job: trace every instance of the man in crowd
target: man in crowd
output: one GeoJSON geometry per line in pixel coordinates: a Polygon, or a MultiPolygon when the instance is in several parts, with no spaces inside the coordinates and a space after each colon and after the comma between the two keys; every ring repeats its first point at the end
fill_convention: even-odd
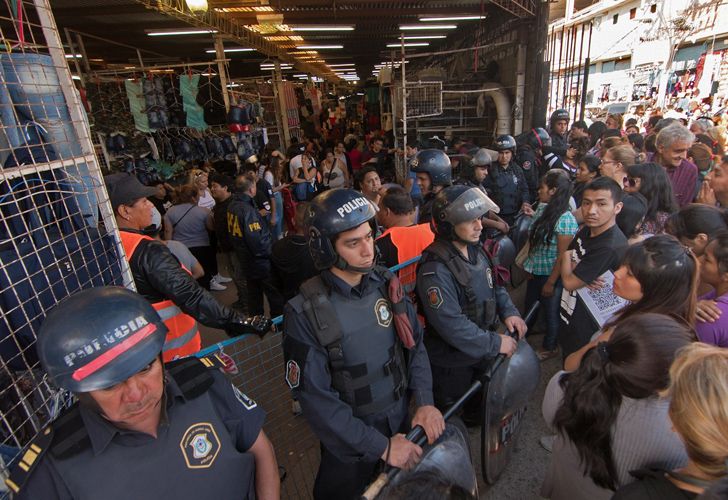
{"type": "Polygon", "coordinates": [[[301,283],[318,274],[308,248],[308,227],[306,223],[306,216],[308,209],[308,203],[303,202],[296,205],[295,212],[295,231],[289,231],[287,235],[273,244],[271,259],[277,282],[280,286],[284,300],[288,301],[298,294],[301,283]]]}
{"type": "Polygon", "coordinates": [[[623,189],[617,182],[607,177],[599,177],[589,183],[585,188],[580,209],[583,217],[584,227],[576,234],[567,251],[559,257],[560,275],[564,289],[561,298],[559,342],[562,348],[562,354],[564,358],[587,343],[599,327],[589,312],[584,302],[578,294],[578,290],[588,286],[598,288],[604,284],[600,278],[606,271],[614,271],[618,267],[627,245],[627,240],[616,224],[616,218],[622,208],[623,189]]]}
{"type": "Polygon", "coordinates": [[[418,153],[416,157],[410,163],[412,170],[416,175],[416,181],[419,187],[423,197],[422,204],[419,211],[418,223],[429,223],[431,219],[431,210],[436,194],[446,187],[452,185],[452,166],[449,158],[443,151],[436,149],[424,149],[418,153]]]}
{"type": "Polygon", "coordinates": [[[364,167],[368,165],[374,166],[376,170],[381,176],[383,173],[384,165],[386,161],[387,151],[384,147],[384,140],[380,137],[376,137],[371,140],[369,149],[363,152],[361,162],[362,166],[364,167]]]}
{"type": "Polygon", "coordinates": [[[162,356],[167,328],[158,314],[143,297],[122,287],[102,287],[85,290],[63,300],[48,314],[38,333],[38,352],[44,370],[56,386],[69,390],[77,397],[78,402],[62,412],[36,439],[20,460],[8,483],[18,499],[72,499],[89,498],[149,500],[163,498],[187,499],[212,498],[278,499],[280,494],[279,473],[273,446],[262,429],[265,413],[255,402],[229,383],[217,369],[193,357],[163,365],[162,356]]]}
{"type": "MultiPolygon", "coordinates": [[[[506,289],[495,282],[492,266],[480,243],[482,227],[481,218],[489,211],[498,212],[498,206],[479,189],[458,185],[446,188],[437,194],[432,213],[432,219],[436,229],[436,240],[424,251],[417,277],[417,292],[426,321],[426,344],[432,367],[435,402],[439,408],[446,408],[452,404],[464,393],[474,380],[482,375],[492,359],[500,353],[510,356],[516,351],[517,343],[513,338],[497,333],[499,317],[509,330],[518,332],[521,338],[528,329],[510,298],[506,289]]],[[[475,397],[466,408],[465,419],[469,422],[478,421],[479,400],[475,397]]]]}
{"type": "Polygon", "coordinates": [[[234,190],[234,181],[231,177],[226,175],[217,174],[210,177],[210,192],[216,203],[212,210],[216,237],[217,237],[217,250],[224,265],[229,271],[236,288],[237,299],[230,306],[242,312],[247,314],[247,287],[243,270],[230,240],[227,223],[227,216],[229,204],[232,200],[232,194],[234,190]]]}
{"type": "Polygon", "coordinates": [[[240,262],[246,277],[248,295],[247,300],[249,313],[262,314],[264,310],[264,295],[268,300],[271,316],[275,317],[281,314],[283,305],[283,298],[273,282],[271,271],[271,259],[272,239],[270,227],[260,213],[254,201],[256,193],[256,178],[254,174],[250,173],[237,176],[235,184],[236,191],[228,208],[228,229],[232,245],[240,262]]]}
{"type": "Polygon", "coordinates": [[[687,154],[695,139],[694,134],[681,124],[675,123],[660,130],[656,138],[656,144],[657,152],[654,156],[653,161],[663,166],[673,187],[673,192],[680,207],[684,206],[692,202],[696,194],[696,188],[698,173],[697,167],[687,160],[687,154]]]}
{"type": "MultiPolygon", "coordinates": [[[[529,187],[521,167],[517,165],[513,158],[516,147],[515,139],[509,135],[504,135],[497,138],[494,146],[498,153],[497,164],[490,167],[484,185],[488,194],[500,209],[499,216],[511,226],[514,222],[515,218],[524,205],[530,205],[530,194],[529,187]]],[[[535,166],[529,167],[535,171],[535,166]]]]}
{"type": "MultiPolygon", "coordinates": [[[[460,164],[460,177],[456,180],[455,184],[464,185],[470,187],[476,187],[486,193],[486,189],[483,185],[492,162],[490,153],[485,149],[481,148],[476,153],[471,162],[466,158],[461,159],[460,164]]],[[[510,226],[494,212],[488,211],[481,220],[484,228],[481,240],[487,237],[492,237],[492,230],[497,230],[504,234],[508,234],[510,230],[510,226]]]]}
{"type": "Polygon", "coordinates": [[[422,200],[422,194],[416,179],[416,175],[412,168],[411,162],[417,155],[419,151],[419,142],[415,140],[410,140],[406,146],[405,151],[405,156],[407,168],[407,177],[405,181],[404,187],[410,194],[416,206],[419,206],[422,200]]]}
{"type": "Polygon", "coordinates": [[[146,199],[157,189],[143,186],[134,175],[121,173],[107,176],[105,180],[109,197],[120,232],[121,241],[138,292],[147,299],[160,314],[169,330],[167,342],[164,351],[164,360],[168,361],[193,354],[201,348],[201,340],[197,325],[198,321],[207,326],[224,329],[232,337],[248,332],[251,324],[257,324],[256,318],[245,319],[241,314],[219,302],[193,279],[188,270],[184,269],[166,246],[143,232],[151,223],[153,205],[146,199]]]}
{"type": "Polygon", "coordinates": [[[381,195],[381,180],[376,168],[370,165],[362,168],[359,172],[359,185],[361,193],[372,203],[374,207],[378,207],[379,202],[381,195]]]}
{"type": "Polygon", "coordinates": [[[590,137],[588,130],[588,126],[584,120],[578,120],[573,123],[570,130],[568,140],[576,140],[581,138],[585,138],[589,139],[590,137]]]}
{"type": "Polygon", "coordinates": [[[376,213],[369,201],[356,191],[345,189],[333,189],[313,199],[309,213],[312,257],[321,274],[304,283],[300,294],[286,304],[284,316],[284,352],[286,363],[286,381],[299,401],[305,418],[321,442],[321,459],[313,494],[317,500],[347,500],[359,497],[377,469],[379,461],[407,470],[417,463],[422,452],[420,447],[405,439],[403,433],[409,428],[408,413],[411,397],[416,408],[411,425],[422,425],[431,443],[444,431],[444,420],[433,404],[429,361],[422,341],[423,333],[412,306],[406,298],[395,276],[375,267],[375,254],[371,221],[376,213]]]}

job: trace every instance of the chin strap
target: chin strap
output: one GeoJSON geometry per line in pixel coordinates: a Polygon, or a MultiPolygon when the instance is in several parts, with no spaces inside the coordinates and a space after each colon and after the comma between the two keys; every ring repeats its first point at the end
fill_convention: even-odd
{"type": "Polygon", "coordinates": [[[337,259],[333,266],[339,269],[346,271],[350,271],[362,274],[367,274],[373,271],[375,267],[374,263],[373,265],[368,267],[361,267],[353,266],[347,263],[341,256],[337,255],[337,259]]]}

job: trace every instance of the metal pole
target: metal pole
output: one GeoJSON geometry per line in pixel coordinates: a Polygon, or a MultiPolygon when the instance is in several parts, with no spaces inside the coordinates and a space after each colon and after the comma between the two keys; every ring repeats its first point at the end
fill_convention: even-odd
{"type": "Polygon", "coordinates": [[[224,104],[225,106],[226,112],[230,110],[230,98],[227,85],[228,85],[227,70],[225,63],[223,36],[217,35],[214,38],[214,44],[216,55],[216,60],[218,68],[218,73],[220,77],[220,81],[224,104]]]}
{"type": "Polygon", "coordinates": [[[276,59],[274,63],[273,79],[274,93],[280,108],[280,112],[282,120],[282,128],[278,131],[282,134],[283,142],[282,147],[286,147],[290,146],[290,132],[288,118],[288,113],[280,66],[280,61],[276,59]]]}
{"type": "Polygon", "coordinates": [[[581,83],[582,73],[584,72],[583,61],[583,50],[585,30],[585,26],[583,23],[581,26],[581,34],[579,56],[579,70],[577,76],[577,95],[578,99],[574,99],[574,115],[576,118],[579,108],[579,104],[581,101],[581,83]]]}
{"type": "Polygon", "coordinates": [[[590,69],[590,55],[592,35],[593,24],[594,23],[590,22],[589,31],[589,36],[587,50],[587,56],[585,59],[585,68],[584,77],[581,100],[580,120],[584,120],[584,114],[585,110],[586,100],[588,89],[588,84],[590,69]]]}
{"type": "Polygon", "coordinates": [[[567,92],[568,70],[568,64],[570,57],[571,40],[570,37],[570,29],[565,29],[565,33],[564,37],[566,48],[564,55],[563,73],[562,92],[560,108],[564,108],[567,92]]]}
{"type": "Polygon", "coordinates": [[[403,126],[403,139],[405,146],[407,143],[407,108],[406,101],[407,103],[406,82],[406,72],[405,68],[406,66],[404,40],[404,34],[402,33],[400,34],[401,40],[401,63],[402,85],[402,104],[403,110],[402,114],[403,126]]]}
{"type": "Polygon", "coordinates": [[[78,76],[80,80],[81,87],[85,89],[85,79],[81,71],[80,63],[77,57],[74,57],[81,51],[77,52],[73,40],[69,31],[66,27],[64,31],[69,48],[73,57],[72,59],[78,76]]]}
{"type": "Polygon", "coordinates": [[[561,64],[564,46],[564,39],[565,27],[562,28],[560,35],[560,37],[558,63],[557,75],[556,92],[555,100],[554,104],[554,108],[558,108],[559,98],[559,91],[561,84],[561,64]]]}
{"type": "MultiPolygon", "coordinates": [[[[516,86],[515,97],[516,113],[514,117],[513,133],[516,135],[520,134],[523,130],[523,119],[525,96],[525,83],[526,61],[526,43],[519,43],[517,50],[516,86]]],[[[521,40],[525,40],[525,36],[520,36],[521,40]]]]}
{"type": "Polygon", "coordinates": [[[575,24],[572,29],[572,46],[570,62],[570,69],[568,97],[566,102],[567,106],[567,110],[571,110],[571,105],[570,101],[572,97],[573,88],[572,86],[574,78],[575,67],[577,34],[577,27],[575,24]]]}

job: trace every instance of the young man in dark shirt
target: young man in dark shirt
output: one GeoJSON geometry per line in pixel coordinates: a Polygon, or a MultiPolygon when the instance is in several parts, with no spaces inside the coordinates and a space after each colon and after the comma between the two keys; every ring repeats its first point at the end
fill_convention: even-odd
{"type": "Polygon", "coordinates": [[[575,236],[567,251],[559,258],[560,272],[564,288],[561,299],[559,340],[564,358],[585,345],[599,328],[598,324],[592,317],[576,291],[587,286],[599,287],[603,284],[597,279],[608,270],[614,271],[619,266],[628,242],[616,223],[616,216],[622,210],[623,190],[613,179],[606,177],[601,177],[592,181],[585,187],[581,208],[584,221],[584,226],[575,236]]]}
{"type": "Polygon", "coordinates": [[[308,209],[308,203],[303,202],[296,205],[295,220],[295,233],[289,233],[282,239],[274,243],[272,249],[271,260],[273,267],[273,273],[286,302],[298,294],[301,283],[318,274],[309,250],[307,233],[308,229],[305,223],[306,214],[308,209]]]}

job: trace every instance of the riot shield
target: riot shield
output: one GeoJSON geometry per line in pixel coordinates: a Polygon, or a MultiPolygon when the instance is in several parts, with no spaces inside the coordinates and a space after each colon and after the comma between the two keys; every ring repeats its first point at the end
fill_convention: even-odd
{"type": "Polygon", "coordinates": [[[484,384],[483,391],[484,411],[481,432],[481,457],[482,477],[487,484],[494,484],[507,465],[526,411],[526,404],[531,393],[538,387],[540,376],[540,363],[534,351],[525,340],[520,340],[517,350],[511,358],[505,360],[484,384]]]}

